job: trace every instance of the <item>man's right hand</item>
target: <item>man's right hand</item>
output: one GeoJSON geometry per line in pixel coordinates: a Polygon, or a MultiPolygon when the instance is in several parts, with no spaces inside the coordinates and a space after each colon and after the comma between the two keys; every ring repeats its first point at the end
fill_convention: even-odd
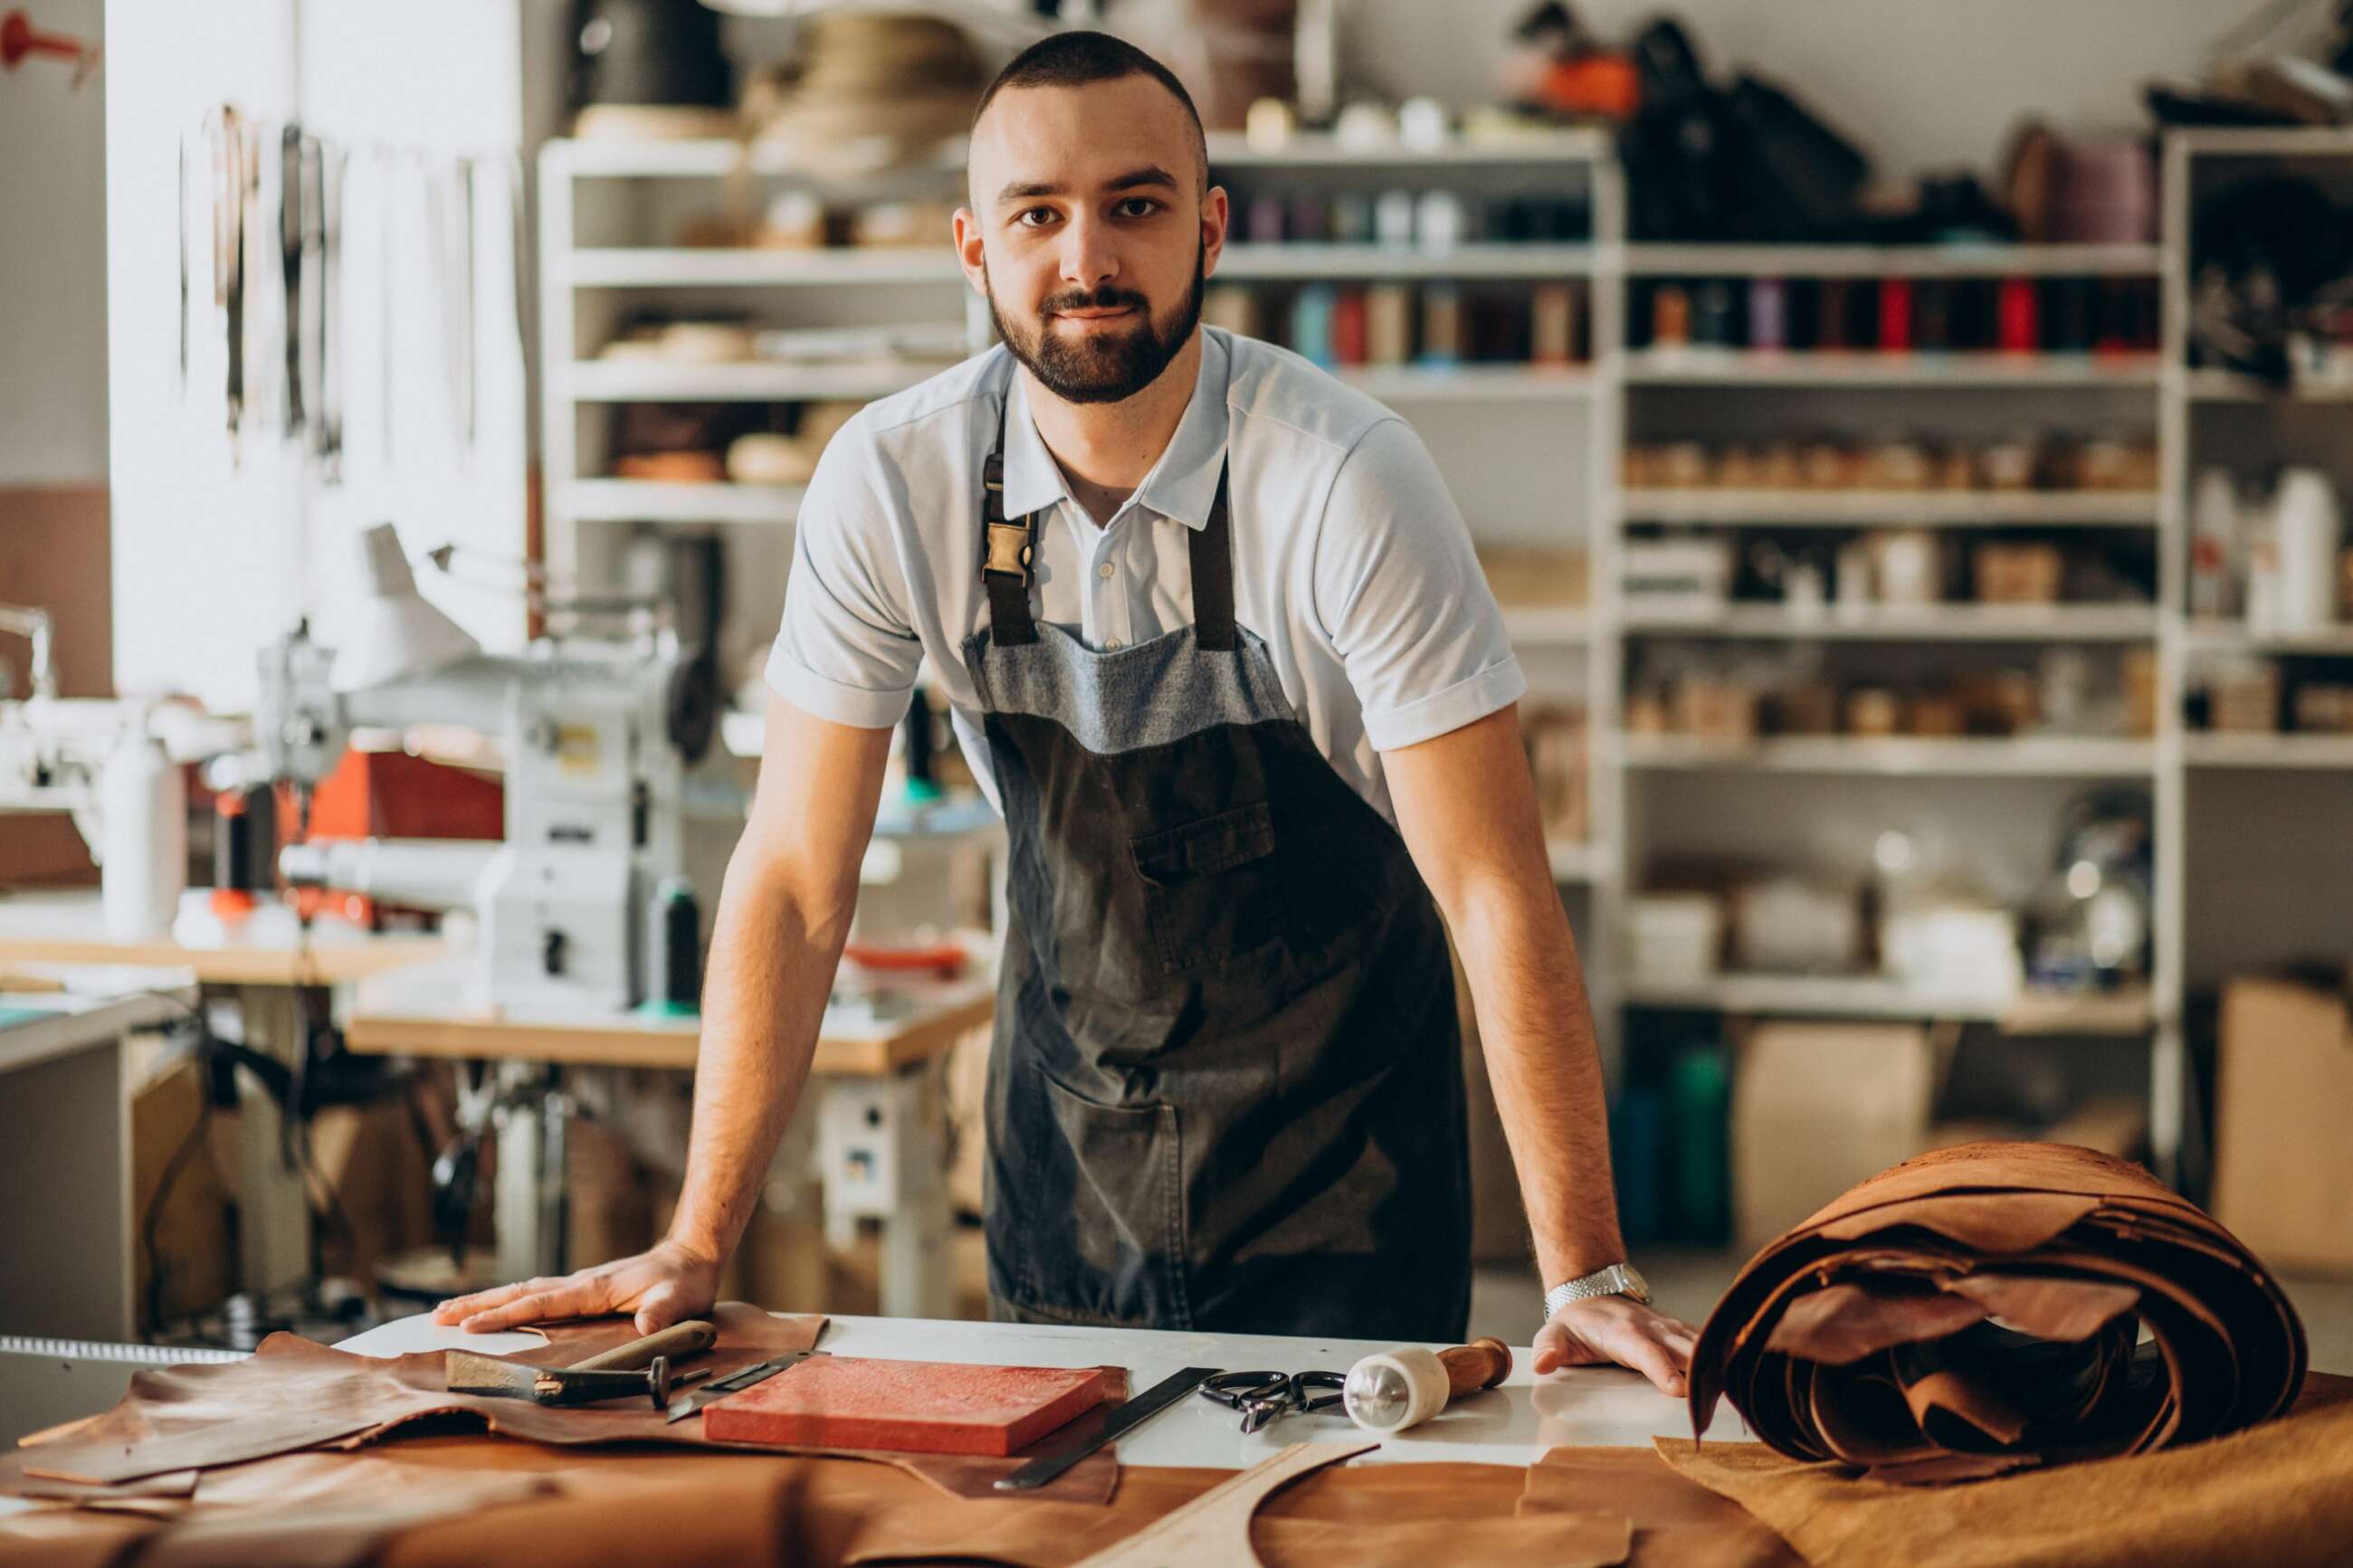
{"type": "Polygon", "coordinates": [[[563,1279],[544,1278],[515,1283],[444,1301],[432,1312],[432,1321],[478,1333],[539,1322],[630,1311],[639,1334],[651,1334],[673,1323],[706,1314],[715,1303],[720,1270],[719,1261],[667,1239],[647,1252],[585,1269],[563,1279]]]}

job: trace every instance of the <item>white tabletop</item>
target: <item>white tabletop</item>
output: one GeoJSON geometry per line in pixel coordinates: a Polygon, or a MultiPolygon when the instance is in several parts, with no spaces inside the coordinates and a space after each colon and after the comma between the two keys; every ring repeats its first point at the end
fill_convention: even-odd
{"type": "MultiPolygon", "coordinates": [[[[1214,1366],[1224,1370],[1345,1371],[1357,1358],[1395,1346],[1378,1342],[833,1316],[818,1348],[839,1354],[970,1363],[1052,1366],[1124,1365],[1137,1394],[1183,1366],[1214,1366]]],[[[1462,1401],[1430,1422],[1389,1436],[1360,1463],[1443,1460],[1526,1466],[1555,1445],[1648,1446],[1652,1436],[1691,1436],[1684,1403],[1662,1394],[1639,1374],[1617,1368],[1576,1368],[1534,1378],[1531,1350],[1514,1348],[1513,1371],[1502,1386],[1462,1401]]],[[[1336,1412],[1283,1418],[1256,1435],[1241,1436],[1236,1412],[1198,1395],[1190,1395],[1117,1443],[1123,1462],[1154,1465],[1246,1468],[1293,1442],[1366,1436],[1336,1412]]],[[[529,1348],[536,1337],[522,1333],[473,1335],[434,1325],[423,1315],[389,1322],[342,1342],[340,1349],[380,1357],[450,1347],[504,1353],[529,1348]]],[[[1736,1441],[1746,1436],[1729,1404],[1720,1405],[1706,1436],[1736,1441]]]]}

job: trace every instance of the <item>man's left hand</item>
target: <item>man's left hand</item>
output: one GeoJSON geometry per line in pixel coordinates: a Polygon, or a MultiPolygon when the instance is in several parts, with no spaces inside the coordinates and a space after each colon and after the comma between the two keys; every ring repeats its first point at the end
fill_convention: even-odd
{"type": "Polygon", "coordinates": [[[1664,1393],[1679,1399],[1687,1393],[1687,1374],[1697,1333],[1691,1326],[1621,1294],[1569,1302],[1555,1314],[1535,1337],[1535,1373],[1541,1375],[1565,1366],[1618,1363],[1641,1373],[1664,1393]]]}

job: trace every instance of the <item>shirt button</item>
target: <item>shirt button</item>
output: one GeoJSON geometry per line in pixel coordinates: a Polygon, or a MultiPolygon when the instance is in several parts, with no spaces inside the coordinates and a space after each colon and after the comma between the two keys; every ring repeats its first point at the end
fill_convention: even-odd
{"type": "Polygon", "coordinates": [[[1119,639],[1114,637],[1106,640],[1103,646],[1105,651],[1119,651],[1124,644],[1119,639]]]}
{"type": "Polygon", "coordinates": [[[1112,563],[1106,562],[1099,566],[1099,576],[1105,580],[1113,578],[1115,574],[1115,567],[1112,563]]]}

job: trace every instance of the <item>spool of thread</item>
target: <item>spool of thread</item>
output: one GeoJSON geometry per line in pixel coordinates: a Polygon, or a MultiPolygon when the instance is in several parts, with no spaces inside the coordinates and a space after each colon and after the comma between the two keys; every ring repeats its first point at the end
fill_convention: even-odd
{"type": "Polygon", "coordinates": [[[1997,339],[2000,351],[2007,353],[2033,353],[2039,347],[2039,293],[2033,279],[2016,277],[2002,279],[1999,287],[1997,339]]]}
{"type": "Polygon", "coordinates": [[[1381,193],[1374,204],[1374,229],[1377,243],[1388,247],[1409,248],[1413,245],[1417,205],[1414,192],[1397,187],[1381,193]]]}
{"type": "Polygon", "coordinates": [[[1818,285],[1815,321],[1814,347],[1826,351],[1844,350],[1852,346],[1854,342],[1852,324],[1854,291],[1848,279],[1824,279],[1818,285]]]}
{"type": "Polygon", "coordinates": [[[1403,1430],[1437,1415],[1455,1398],[1497,1385],[1511,1373],[1512,1352],[1499,1341],[1490,1338],[1438,1352],[1413,1345],[1365,1357],[1351,1368],[1343,1384],[1343,1404],[1352,1421],[1366,1430],[1387,1433],[1403,1430]]]}
{"type": "Polygon", "coordinates": [[[101,768],[98,791],[102,847],[100,900],[105,931],[118,941],[131,941],[168,932],[174,924],[186,878],[186,784],[181,768],[170,760],[161,741],[149,734],[142,724],[126,731],[101,768]]]}
{"type": "Polygon", "coordinates": [[[1748,345],[1752,350],[1772,352],[1788,347],[1787,288],[1780,279],[1761,277],[1752,279],[1748,293],[1748,345]]]}
{"type": "Polygon", "coordinates": [[[1333,321],[1335,304],[1335,289],[1329,284],[1312,284],[1301,289],[1293,301],[1290,346],[1299,354],[1323,368],[1330,369],[1336,363],[1334,353],[1333,321]]]}
{"type": "Polygon", "coordinates": [[[1464,351],[1464,316],[1462,297],[1459,288],[1450,284],[1431,284],[1424,289],[1422,299],[1421,363],[1434,366],[1452,366],[1461,362],[1464,351]]]}
{"type": "Polygon", "coordinates": [[[1896,353],[1908,352],[1913,345],[1913,288],[1908,279],[1888,278],[1880,281],[1878,298],[1878,347],[1883,352],[1896,353]]]}
{"type": "Polygon", "coordinates": [[[654,943],[652,977],[655,992],[647,1004],[648,1009],[671,1014],[698,1013],[702,976],[699,907],[691,884],[680,877],[664,878],[655,892],[648,923],[654,943]]]}
{"type": "Polygon", "coordinates": [[[1556,366],[1567,364],[1574,358],[1577,322],[1577,302],[1575,289],[1566,282],[1539,283],[1532,291],[1529,359],[1533,363],[1556,366]]]}
{"type": "Polygon", "coordinates": [[[1690,339],[1694,344],[1713,348],[1731,348],[1736,344],[1735,295],[1731,284],[1723,279],[1703,280],[1693,289],[1690,339]]]}
{"type": "Polygon", "coordinates": [[[1334,360],[1342,366],[1361,366],[1368,361],[1367,305],[1365,288],[1352,286],[1341,289],[1333,308],[1331,326],[1331,345],[1334,360]]]}
{"type": "Polygon", "coordinates": [[[1680,348],[1690,344],[1692,327],[1692,305],[1690,293],[1678,284],[1662,284],[1654,291],[1652,301],[1651,345],[1657,348],[1680,348]]]}
{"type": "Polygon", "coordinates": [[[1411,357],[1413,342],[1413,296],[1409,285],[1382,282],[1368,289],[1366,298],[1366,339],[1367,363],[1377,365],[1403,364],[1411,357]]]}
{"type": "Polygon", "coordinates": [[[1417,244],[1424,250],[1443,251],[1453,249],[1468,237],[1468,215],[1462,200],[1451,191],[1434,190],[1424,193],[1418,201],[1414,227],[1417,244]]]}

